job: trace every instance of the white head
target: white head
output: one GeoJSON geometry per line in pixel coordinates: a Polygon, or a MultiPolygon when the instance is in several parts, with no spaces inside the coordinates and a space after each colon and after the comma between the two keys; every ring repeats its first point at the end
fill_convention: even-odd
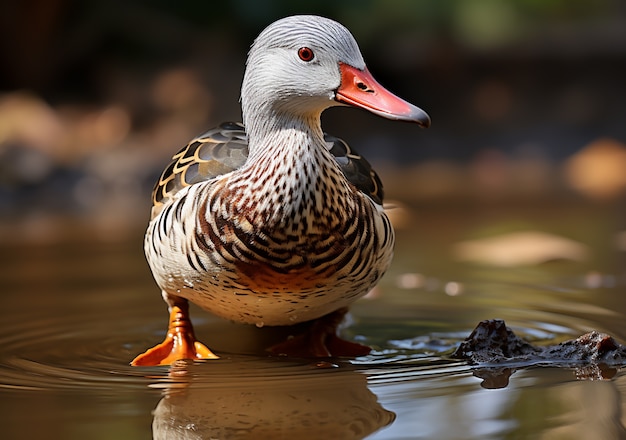
{"type": "Polygon", "coordinates": [[[385,117],[416,122],[424,127],[430,124],[429,116],[420,109],[393,95],[377,83],[368,71],[355,39],[345,27],[335,21],[318,16],[304,15],[283,18],[271,24],[258,36],[250,50],[243,82],[241,98],[244,124],[249,132],[266,119],[278,118],[283,119],[314,118],[318,120],[322,111],[331,106],[345,104],[361,107],[385,117]]]}

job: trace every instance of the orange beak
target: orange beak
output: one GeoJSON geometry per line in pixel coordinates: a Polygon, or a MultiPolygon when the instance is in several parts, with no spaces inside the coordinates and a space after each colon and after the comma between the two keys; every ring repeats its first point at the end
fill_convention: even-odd
{"type": "Polygon", "coordinates": [[[426,112],[391,93],[377,82],[367,69],[360,70],[343,63],[339,63],[341,75],[341,83],[336,93],[335,99],[339,102],[365,109],[375,114],[389,119],[414,122],[424,128],[430,127],[431,119],[426,112]]]}

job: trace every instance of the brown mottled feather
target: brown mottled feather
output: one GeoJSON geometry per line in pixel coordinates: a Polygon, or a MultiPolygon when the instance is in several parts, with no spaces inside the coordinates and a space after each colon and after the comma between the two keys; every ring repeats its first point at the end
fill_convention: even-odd
{"type": "Polygon", "coordinates": [[[247,138],[242,124],[232,123],[224,123],[194,139],[187,145],[172,157],[172,161],[165,169],[153,189],[152,198],[153,203],[152,218],[156,217],[163,207],[177,192],[186,187],[200,182],[210,180],[239,168],[246,161],[248,154],[247,138]]]}
{"type": "MultiPolygon", "coordinates": [[[[197,137],[172,157],[172,161],[166,168],[156,184],[152,194],[153,205],[152,218],[156,217],[163,207],[177,192],[186,187],[203,181],[207,181],[237,169],[243,165],[247,158],[248,154],[247,136],[243,125],[239,123],[227,122],[197,137]]],[[[368,162],[341,139],[325,134],[325,140],[331,153],[349,182],[353,184],[357,189],[367,195],[376,203],[382,204],[384,194],[381,180],[368,162]]]]}

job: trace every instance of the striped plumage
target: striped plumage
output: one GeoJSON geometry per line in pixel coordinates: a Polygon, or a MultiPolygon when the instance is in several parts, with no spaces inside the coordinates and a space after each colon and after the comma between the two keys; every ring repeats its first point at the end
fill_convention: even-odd
{"type": "MultiPolygon", "coordinates": [[[[225,319],[259,325],[288,325],[315,319],[344,308],[368,292],[379,280],[390,264],[394,239],[392,227],[382,208],[382,183],[368,163],[341,140],[322,133],[319,117],[324,108],[342,103],[364,108],[391,119],[410,120],[427,127],[429,117],[421,110],[390,94],[369,75],[354,39],[344,27],[330,20],[311,16],[289,17],[272,24],[258,37],[250,52],[242,89],[243,125],[227,122],[192,141],[175,156],[154,189],[152,217],[145,238],[145,250],[152,273],[170,307],[170,330],[164,343],[133,361],[138,365],[170,362],[179,357],[207,357],[206,348],[180,352],[180,344],[167,340],[182,335],[190,345],[196,344],[187,314],[186,299],[225,319]]],[[[329,352],[322,348],[313,353],[329,352]]]]}
{"type": "Polygon", "coordinates": [[[166,291],[173,291],[217,315],[240,322],[270,325],[285,325],[314,319],[348,304],[364,294],[376,283],[389,265],[393,244],[393,230],[382,210],[382,188],[379,178],[364,159],[353,153],[343,141],[327,136],[326,149],[303,148],[299,151],[282,154],[276,164],[271,158],[244,165],[247,154],[244,126],[232,123],[223,125],[194,140],[176,156],[157,184],[153,195],[155,216],[146,235],[146,253],[158,284],[166,291]]]}

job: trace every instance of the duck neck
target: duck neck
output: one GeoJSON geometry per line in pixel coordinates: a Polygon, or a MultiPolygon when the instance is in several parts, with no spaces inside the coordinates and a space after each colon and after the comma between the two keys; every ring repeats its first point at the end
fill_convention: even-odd
{"type": "Polygon", "coordinates": [[[326,150],[320,122],[320,114],[304,115],[289,114],[275,111],[266,108],[261,110],[256,114],[262,114],[264,118],[251,118],[244,114],[244,124],[248,138],[249,155],[248,165],[269,160],[273,158],[280,159],[280,156],[305,155],[313,154],[321,147],[326,150]]]}

